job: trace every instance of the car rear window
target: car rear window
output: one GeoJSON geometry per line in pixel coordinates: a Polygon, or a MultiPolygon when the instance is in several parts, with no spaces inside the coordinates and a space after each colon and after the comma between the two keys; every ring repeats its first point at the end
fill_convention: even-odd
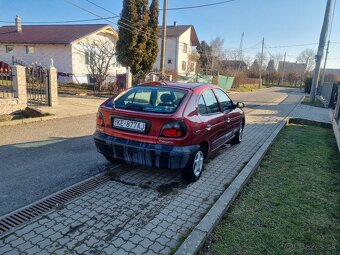
{"type": "Polygon", "coordinates": [[[139,86],[131,89],[117,99],[115,99],[115,107],[118,109],[126,109],[140,111],[162,113],[171,113],[175,112],[178,107],[186,96],[187,92],[183,90],[163,87],[139,87],[139,86]]]}

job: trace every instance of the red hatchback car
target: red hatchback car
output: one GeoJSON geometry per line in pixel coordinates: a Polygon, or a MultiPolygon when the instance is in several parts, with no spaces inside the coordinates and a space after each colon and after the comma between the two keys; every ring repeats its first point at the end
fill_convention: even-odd
{"type": "Polygon", "coordinates": [[[244,112],[240,108],[244,107],[243,103],[234,104],[228,96],[220,87],[211,84],[150,82],[132,87],[115,98],[110,98],[101,105],[97,114],[97,123],[94,138],[97,149],[110,161],[122,160],[151,167],[178,169],[183,169],[183,176],[190,181],[196,181],[200,176],[202,172],[205,158],[224,144],[229,142],[235,144],[241,142],[245,120],[244,112]]]}

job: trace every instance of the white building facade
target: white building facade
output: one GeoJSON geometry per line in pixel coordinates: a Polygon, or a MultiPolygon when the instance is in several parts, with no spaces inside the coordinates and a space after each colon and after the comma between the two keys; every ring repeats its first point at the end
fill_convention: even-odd
{"type": "MultiPolygon", "coordinates": [[[[165,71],[173,71],[180,75],[188,75],[195,74],[196,70],[198,55],[196,48],[199,44],[199,41],[195,30],[193,26],[189,25],[177,25],[175,22],[173,26],[167,26],[166,48],[165,59],[165,71]]],[[[154,72],[160,70],[161,50],[162,38],[161,36],[162,30],[160,27],[160,33],[158,43],[159,50],[156,61],[153,67],[154,72]]]]}
{"type": "MultiPolygon", "coordinates": [[[[89,83],[89,66],[86,60],[86,54],[82,45],[96,41],[99,42],[109,42],[114,50],[118,39],[118,33],[109,25],[102,24],[90,25],[51,25],[21,26],[21,21],[17,16],[16,21],[16,26],[6,26],[0,27],[0,61],[13,65],[13,59],[18,60],[26,65],[38,64],[44,67],[49,67],[52,63],[58,72],[58,82],[89,83]]],[[[126,72],[126,68],[119,65],[114,56],[110,64],[108,72],[110,77],[114,77],[118,74],[126,72]]]]}

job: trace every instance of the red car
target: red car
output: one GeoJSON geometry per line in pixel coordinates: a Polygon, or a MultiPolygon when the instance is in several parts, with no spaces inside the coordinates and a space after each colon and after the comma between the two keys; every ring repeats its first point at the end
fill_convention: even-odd
{"type": "Polygon", "coordinates": [[[96,129],[94,138],[97,149],[110,161],[122,160],[151,167],[182,169],[185,178],[190,181],[196,181],[201,175],[205,159],[213,152],[228,142],[235,144],[241,142],[245,120],[244,112],[240,108],[244,107],[243,103],[234,104],[228,96],[220,87],[208,84],[164,82],[151,82],[132,87],[115,98],[110,98],[101,105],[97,114],[96,129]]]}

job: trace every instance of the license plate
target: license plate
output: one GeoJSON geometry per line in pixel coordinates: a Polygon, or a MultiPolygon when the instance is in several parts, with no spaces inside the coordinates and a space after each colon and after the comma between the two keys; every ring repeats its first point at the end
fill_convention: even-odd
{"type": "Polygon", "coordinates": [[[132,131],[145,132],[145,124],[146,123],[142,122],[131,120],[122,119],[118,118],[114,118],[113,125],[113,127],[130,130],[132,131]]]}

